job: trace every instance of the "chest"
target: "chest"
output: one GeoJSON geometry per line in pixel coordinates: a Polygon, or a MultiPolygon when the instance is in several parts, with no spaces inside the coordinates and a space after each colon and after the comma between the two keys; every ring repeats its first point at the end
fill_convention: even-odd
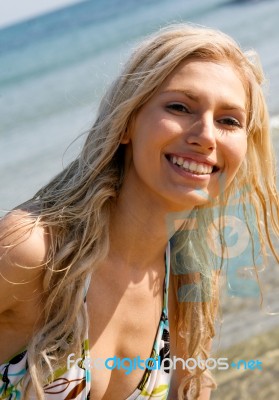
{"type": "Polygon", "coordinates": [[[164,299],[164,275],[151,284],[147,281],[141,281],[138,285],[129,284],[126,288],[114,287],[107,283],[97,281],[90,285],[87,298],[87,307],[90,324],[89,329],[89,341],[91,364],[91,394],[95,400],[102,399],[109,399],[122,400],[128,398],[135,390],[143,379],[146,369],[144,363],[140,364],[142,368],[139,368],[135,360],[146,360],[153,354],[155,342],[162,339],[162,315],[164,299]],[[110,359],[108,368],[104,366],[104,361],[110,359]]]}

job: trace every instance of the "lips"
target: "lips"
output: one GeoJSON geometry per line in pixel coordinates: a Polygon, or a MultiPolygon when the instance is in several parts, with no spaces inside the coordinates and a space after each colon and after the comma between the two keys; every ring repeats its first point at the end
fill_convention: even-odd
{"type": "Polygon", "coordinates": [[[179,167],[183,170],[187,172],[189,172],[196,175],[207,175],[211,174],[215,172],[220,169],[218,168],[216,164],[205,162],[200,162],[187,157],[183,157],[179,155],[178,155],[168,154],[170,155],[166,155],[166,158],[173,164],[179,167]]]}

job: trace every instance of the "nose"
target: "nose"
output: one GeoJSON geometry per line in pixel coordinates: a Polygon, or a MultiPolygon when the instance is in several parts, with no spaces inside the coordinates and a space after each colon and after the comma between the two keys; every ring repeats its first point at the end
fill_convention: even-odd
{"type": "Polygon", "coordinates": [[[187,143],[209,150],[212,150],[216,148],[216,136],[214,120],[211,115],[206,115],[202,117],[199,117],[197,121],[193,123],[193,124],[186,134],[186,139],[187,143]]]}

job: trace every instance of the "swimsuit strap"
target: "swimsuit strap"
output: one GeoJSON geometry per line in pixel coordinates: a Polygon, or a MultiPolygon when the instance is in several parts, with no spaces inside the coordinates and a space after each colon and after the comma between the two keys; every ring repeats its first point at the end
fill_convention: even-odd
{"type": "Polygon", "coordinates": [[[170,242],[168,242],[165,255],[165,271],[164,290],[164,304],[163,306],[165,314],[168,315],[168,298],[169,286],[170,268],[170,242]]]}
{"type": "Polygon", "coordinates": [[[85,282],[84,293],[84,297],[85,299],[89,288],[89,287],[91,279],[91,274],[87,276],[85,282]]]}

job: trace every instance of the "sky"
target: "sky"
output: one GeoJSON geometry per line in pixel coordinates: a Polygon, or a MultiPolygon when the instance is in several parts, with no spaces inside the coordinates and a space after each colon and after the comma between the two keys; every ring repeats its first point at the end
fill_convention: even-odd
{"type": "Polygon", "coordinates": [[[77,3],[83,0],[0,0],[0,27],[11,25],[17,22],[37,16],[44,13],[76,3],[77,3]]]}

